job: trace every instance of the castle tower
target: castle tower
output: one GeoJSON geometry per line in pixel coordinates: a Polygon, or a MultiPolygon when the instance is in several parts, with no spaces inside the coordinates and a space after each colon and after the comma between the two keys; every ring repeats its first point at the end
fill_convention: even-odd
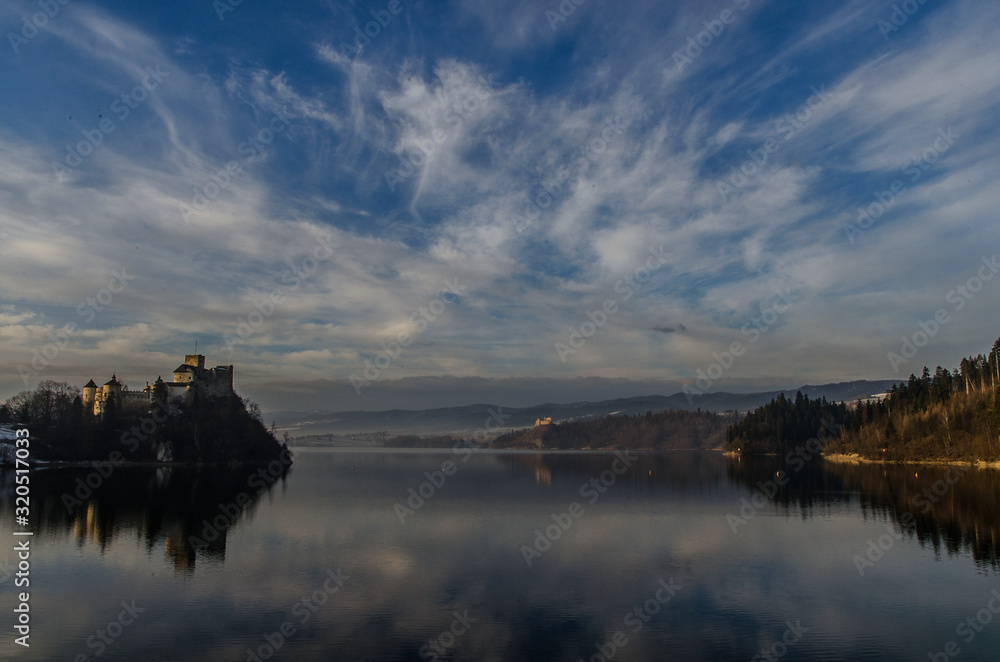
{"type": "Polygon", "coordinates": [[[104,386],[101,390],[101,411],[110,399],[114,399],[116,406],[122,404],[122,383],[118,379],[118,375],[112,374],[110,380],[104,383],[104,386]]]}
{"type": "Polygon", "coordinates": [[[217,366],[210,371],[216,384],[216,393],[224,395],[231,395],[234,391],[233,376],[234,378],[234,368],[232,364],[227,366],[217,366]]]}
{"type": "Polygon", "coordinates": [[[110,399],[114,398],[116,406],[121,404],[121,384],[117,379],[115,374],[112,379],[105,383],[104,386],[95,389],[95,399],[93,411],[95,415],[99,415],[103,413],[105,407],[105,403],[110,399]]]}
{"type": "Polygon", "coordinates": [[[205,356],[198,354],[191,355],[185,355],[185,359],[184,364],[190,366],[200,369],[204,369],[205,365],[205,356]]]}
{"type": "Polygon", "coordinates": [[[114,373],[112,379],[105,383],[104,388],[104,392],[106,396],[111,395],[119,396],[121,392],[121,383],[117,379],[114,373]]]}
{"type": "Polygon", "coordinates": [[[95,409],[96,397],[98,388],[95,382],[91,379],[83,388],[82,399],[84,410],[89,413],[94,413],[95,409]]]}
{"type": "Polygon", "coordinates": [[[195,380],[195,368],[187,363],[183,363],[174,370],[174,383],[193,383],[195,380]]]}

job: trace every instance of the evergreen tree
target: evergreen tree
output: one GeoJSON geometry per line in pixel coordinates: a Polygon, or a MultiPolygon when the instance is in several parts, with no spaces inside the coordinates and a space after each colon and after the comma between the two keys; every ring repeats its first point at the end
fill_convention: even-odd
{"type": "Polygon", "coordinates": [[[168,390],[164,382],[159,375],[152,388],[153,402],[166,403],[168,396],[168,390]]]}

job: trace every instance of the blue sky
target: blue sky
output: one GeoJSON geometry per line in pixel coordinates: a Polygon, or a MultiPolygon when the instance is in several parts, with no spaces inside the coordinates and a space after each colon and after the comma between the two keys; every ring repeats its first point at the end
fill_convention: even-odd
{"type": "Polygon", "coordinates": [[[670,392],[701,382],[698,390],[743,390],[865,378],[904,378],[924,365],[953,367],[962,355],[986,350],[996,337],[1000,281],[989,267],[997,250],[1000,159],[1000,5],[972,0],[888,2],[581,2],[331,2],[304,3],[4,1],[0,1],[0,303],[0,388],[7,396],[42,379],[105,381],[114,370],[134,387],[171,370],[196,344],[211,364],[237,364],[237,389],[271,409],[374,409],[488,402],[511,405],[670,392]]]}

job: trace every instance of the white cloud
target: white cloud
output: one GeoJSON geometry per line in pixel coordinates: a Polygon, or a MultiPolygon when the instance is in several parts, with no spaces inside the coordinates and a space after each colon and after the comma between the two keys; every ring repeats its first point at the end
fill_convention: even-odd
{"type": "MultiPolygon", "coordinates": [[[[60,82],[47,101],[77,119],[22,132],[12,112],[0,114],[0,291],[9,305],[0,315],[6,387],[21,386],[15,369],[65,323],[82,321],[76,306],[105,289],[111,269],[126,267],[136,277],[61,355],[51,372],[78,378],[107,363],[167,371],[195,337],[215,361],[246,364],[246,388],[266,390],[270,380],[343,380],[386,342],[411,326],[410,315],[438,295],[445,279],[458,279],[468,290],[395,361],[387,377],[552,375],[683,379],[740,336],[739,329],[777,289],[792,287],[804,298],[726,377],[735,381],[823,373],[832,380],[874,369],[880,378],[885,347],[930,310],[995,234],[996,139],[991,123],[1000,99],[995,10],[956,1],[923,15],[887,44],[868,30],[874,10],[854,2],[769,44],[750,13],[682,75],[670,74],[670,55],[704,17],[701,5],[656,9],[651,18],[585,5],[563,35],[553,34],[535,4],[465,5],[453,48],[403,47],[440,27],[408,13],[361,57],[347,59],[334,36],[315,34],[298,45],[315,68],[257,55],[226,41],[221,58],[205,38],[169,39],[85,5],[52,22],[50,49],[7,76],[47,75],[60,82]],[[671,260],[582,351],[563,364],[552,347],[660,244],[671,260]],[[876,187],[885,186],[948,125],[962,137],[901,196],[896,207],[851,245],[842,230],[876,187]],[[170,74],[70,175],[57,179],[50,164],[99,120],[79,113],[101,111],[157,64],[170,74]],[[778,132],[775,123],[824,85],[830,98],[743,186],[724,199],[715,186],[778,132]],[[287,295],[266,320],[229,355],[224,341],[271,291],[287,295]],[[330,236],[335,252],[293,290],[282,278],[309,257],[318,236],[330,236]],[[507,29],[491,57],[457,38],[500,26],[507,29]],[[288,122],[248,156],[248,145],[279,114],[288,122]],[[214,187],[219,192],[186,223],[180,208],[214,187]],[[534,200],[545,208],[520,232],[513,222],[534,200]],[[683,320],[690,332],[658,335],[650,328],[683,320]],[[222,185],[212,180],[233,161],[242,172],[222,185]],[[858,46],[840,65],[828,61],[850,41],[858,46]],[[518,56],[539,69],[519,81],[518,56]],[[566,53],[551,50],[571,34],[577,40],[566,53]],[[404,177],[397,168],[412,156],[419,163],[404,177]]],[[[947,362],[948,352],[972,352],[990,325],[987,311],[997,295],[984,292],[927,357],[947,362]]]]}

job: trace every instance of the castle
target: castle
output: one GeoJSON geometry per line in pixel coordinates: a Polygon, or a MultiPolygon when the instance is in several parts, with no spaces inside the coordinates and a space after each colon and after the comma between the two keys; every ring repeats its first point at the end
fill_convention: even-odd
{"type": "MultiPolygon", "coordinates": [[[[166,388],[167,402],[174,404],[190,404],[196,392],[209,397],[218,397],[233,394],[233,365],[219,366],[209,369],[205,369],[205,356],[198,354],[185,356],[184,363],[173,370],[173,382],[162,382],[166,388]]],[[[143,390],[128,389],[113,375],[111,380],[99,388],[92,379],[83,387],[82,399],[85,411],[98,415],[102,413],[108,401],[113,399],[118,407],[134,403],[143,407],[154,401],[154,386],[147,383],[143,390]]]]}

